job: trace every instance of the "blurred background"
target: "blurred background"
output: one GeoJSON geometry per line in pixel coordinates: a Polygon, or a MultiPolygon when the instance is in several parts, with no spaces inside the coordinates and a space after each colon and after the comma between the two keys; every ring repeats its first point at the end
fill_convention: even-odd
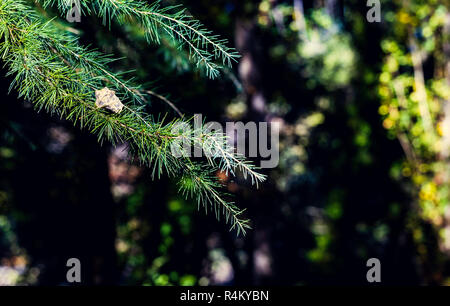
{"type": "MultiPolygon", "coordinates": [[[[227,189],[252,221],[252,228],[245,237],[238,236],[211,214],[207,215],[192,202],[183,200],[171,179],[152,180],[149,170],[127,162],[126,146],[99,145],[94,137],[57,118],[35,111],[8,89],[11,78],[0,71],[0,285],[66,285],[67,259],[75,257],[81,260],[83,285],[317,285],[366,284],[366,261],[373,256],[381,260],[383,284],[418,285],[450,285],[450,17],[448,0],[381,1],[381,22],[369,22],[366,15],[372,6],[361,0],[186,0],[182,1],[163,1],[165,5],[182,4],[211,30],[229,40],[242,56],[239,62],[216,80],[210,80],[189,64],[189,55],[180,51],[170,39],[164,38],[161,46],[148,46],[140,28],[114,25],[109,29],[94,17],[85,16],[77,24],[60,23],[79,33],[82,43],[123,58],[111,67],[118,71],[132,70],[137,81],[169,97],[184,114],[200,113],[209,121],[263,121],[280,123],[280,162],[277,168],[264,170],[269,180],[257,189],[241,177],[231,179],[218,172],[227,189]]],[[[176,115],[164,102],[153,99],[150,113],[176,115]]]]}

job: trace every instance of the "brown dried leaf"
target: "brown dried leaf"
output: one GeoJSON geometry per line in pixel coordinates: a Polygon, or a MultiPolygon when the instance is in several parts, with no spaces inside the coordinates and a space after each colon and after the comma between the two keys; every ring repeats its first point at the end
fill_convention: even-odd
{"type": "Polygon", "coordinates": [[[120,100],[115,94],[115,91],[111,90],[106,87],[104,89],[98,90],[95,91],[96,101],[95,105],[99,108],[105,108],[115,113],[120,113],[122,110],[124,106],[120,100]]]}

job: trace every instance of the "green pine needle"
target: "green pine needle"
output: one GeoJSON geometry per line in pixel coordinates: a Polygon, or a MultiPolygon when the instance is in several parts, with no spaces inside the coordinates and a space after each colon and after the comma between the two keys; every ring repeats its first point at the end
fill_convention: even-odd
{"type": "MultiPolygon", "coordinates": [[[[219,170],[234,175],[239,170],[256,184],[265,180],[265,176],[257,172],[257,168],[233,151],[224,147],[226,136],[220,133],[209,132],[204,126],[187,134],[182,132],[174,132],[175,125],[192,123],[192,119],[178,119],[167,122],[157,120],[143,111],[140,105],[145,98],[145,91],[131,81],[123,79],[121,74],[110,71],[107,65],[116,59],[80,45],[77,38],[54,25],[53,20],[45,20],[21,0],[0,0],[0,56],[8,69],[8,74],[12,79],[10,89],[16,90],[21,98],[32,103],[37,111],[44,110],[67,120],[97,136],[99,142],[109,141],[113,144],[127,142],[134,159],[152,170],[153,178],[165,174],[179,179],[180,193],[194,199],[207,210],[212,209],[218,218],[222,215],[237,233],[244,233],[249,227],[249,221],[241,216],[243,211],[224,199],[228,196],[221,192],[221,185],[214,174],[219,170]],[[106,86],[114,89],[125,106],[121,113],[112,113],[96,107],[94,92],[106,86]],[[187,157],[175,157],[170,149],[187,139],[189,143],[202,149],[208,157],[206,163],[187,157]]],[[[160,9],[159,3],[149,6],[138,1],[120,0],[104,0],[100,1],[82,1],[85,12],[93,12],[108,19],[132,17],[145,27],[150,37],[157,41],[158,33],[162,29],[171,33],[173,38],[186,41],[199,64],[209,65],[209,76],[216,76],[217,70],[211,60],[220,58],[228,65],[237,58],[237,54],[225,46],[223,41],[206,31],[200,23],[186,16],[183,10],[169,15],[169,9],[160,9]],[[212,50],[213,55],[208,55],[208,50],[212,50]]],[[[58,4],[60,9],[65,9],[71,1],[61,0],[57,1],[44,1],[46,5],[58,4]]]]}

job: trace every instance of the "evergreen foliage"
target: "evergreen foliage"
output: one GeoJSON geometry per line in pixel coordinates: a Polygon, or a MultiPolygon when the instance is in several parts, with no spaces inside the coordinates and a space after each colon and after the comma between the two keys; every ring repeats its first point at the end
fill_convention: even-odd
{"type": "MultiPolygon", "coordinates": [[[[161,43],[161,34],[167,34],[173,39],[179,43],[180,48],[185,47],[188,49],[192,61],[194,61],[197,67],[205,68],[208,76],[215,79],[219,74],[219,70],[224,66],[231,66],[233,62],[236,62],[239,55],[235,50],[227,46],[227,40],[221,38],[205,28],[203,24],[189,15],[185,9],[180,9],[179,6],[162,7],[159,0],[150,5],[145,2],[132,0],[80,0],[81,10],[87,14],[94,14],[102,18],[104,24],[108,24],[115,20],[122,24],[132,22],[136,22],[142,27],[149,42],[161,43]],[[216,59],[222,61],[222,66],[216,63],[216,59]]],[[[43,0],[44,8],[53,5],[57,5],[58,9],[64,14],[72,8],[72,0],[43,0]]]]}
{"type": "MultiPolygon", "coordinates": [[[[97,136],[100,143],[108,141],[114,144],[127,142],[131,153],[136,160],[151,168],[154,177],[159,177],[164,173],[179,180],[180,191],[186,196],[193,198],[207,210],[213,209],[218,219],[222,215],[237,233],[244,233],[249,226],[249,221],[241,216],[243,211],[225,199],[227,195],[220,191],[220,183],[214,174],[218,170],[234,175],[239,171],[246,177],[250,177],[253,183],[257,184],[266,178],[254,166],[232,150],[225,147],[226,135],[209,131],[203,126],[188,133],[176,130],[177,124],[189,124],[193,120],[184,118],[172,120],[158,119],[144,112],[143,107],[148,91],[134,84],[132,80],[125,79],[122,74],[111,71],[108,66],[115,58],[80,45],[76,36],[55,25],[54,20],[46,20],[23,1],[11,0],[0,0],[0,54],[8,69],[8,74],[12,79],[10,88],[18,91],[20,97],[32,103],[37,111],[44,110],[67,120],[97,136]],[[124,110],[118,114],[95,107],[95,91],[106,86],[114,90],[124,105],[124,110]],[[207,157],[207,161],[195,160],[187,156],[177,157],[170,152],[173,146],[180,146],[184,141],[202,149],[207,157]]],[[[177,8],[161,8],[159,1],[150,6],[140,1],[120,0],[81,1],[83,12],[97,14],[105,21],[137,22],[145,29],[149,41],[159,42],[160,33],[165,32],[188,48],[192,59],[197,66],[203,66],[212,78],[218,76],[220,65],[213,62],[219,59],[228,66],[239,57],[234,50],[226,46],[225,42],[205,29],[201,23],[188,16],[183,9],[173,13],[177,8]]],[[[71,1],[61,0],[57,1],[43,1],[44,7],[55,4],[62,12],[71,7],[71,1]]]]}

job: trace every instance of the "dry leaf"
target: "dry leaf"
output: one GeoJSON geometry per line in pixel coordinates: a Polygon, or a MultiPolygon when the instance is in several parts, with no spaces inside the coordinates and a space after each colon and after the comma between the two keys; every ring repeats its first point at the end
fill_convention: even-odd
{"type": "Polygon", "coordinates": [[[95,105],[99,108],[105,108],[115,113],[120,113],[122,110],[124,106],[120,100],[115,94],[115,91],[111,90],[106,87],[104,89],[98,90],[95,91],[96,101],[95,105]]]}

